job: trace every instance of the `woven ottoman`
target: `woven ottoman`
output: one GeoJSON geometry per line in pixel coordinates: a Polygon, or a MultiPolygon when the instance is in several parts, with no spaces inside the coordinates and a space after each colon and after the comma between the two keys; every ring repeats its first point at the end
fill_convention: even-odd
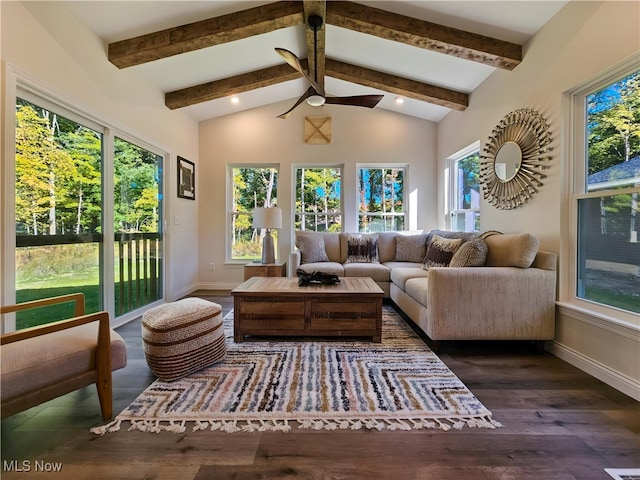
{"type": "Polygon", "coordinates": [[[223,359],[226,353],[225,337],[220,305],[198,298],[188,298],[158,306],[144,313],[142,319],[142,332],[143,348],[147,364],[157,377],[164,381],[172,381],[192,373],[223,359]]]}

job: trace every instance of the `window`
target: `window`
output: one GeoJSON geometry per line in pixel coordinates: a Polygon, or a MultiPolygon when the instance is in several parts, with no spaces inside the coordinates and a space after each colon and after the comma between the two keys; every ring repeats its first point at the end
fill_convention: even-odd
{"type": "Polygon", "coordinates": [[[358,227],[360,232],[401,231],[405,229],[406,221],[406,213],[404,198],[404,189],[406,166],[382,166],[368,166],[358,167],[358,227]]]}
{"type": "Polygon", "coordinates": [[[628,70],[614,74],[573,94],[573,119],[576,130],[575,165],[576,179],[573,186],[573,207],[577,233],[574,248],[576,261],[574,293],[578,299],[638,314],[640,310],[640,243],[638,238],[640,194],[640,70],[628,70]]]}
{"type": "Polygon", "coordinates": [[[456,231],[480,231],[480,188],[479,175],[480,171],[479,142],[477,142],[449,158],[450,184],[450,194],[449,229],[456,231]]]}
{"type": "MultiPolygon", "coordinates": [[[[227,182],[229,195],[228,231],[230,235],[227,248],[227,261],[243,261],[261,259],[261,231],[253,228],[253,212],[256,207],[277,207],[278,165],[229,165],[228,170],[229,177],[227,182]]],[[[273,231],[276,252],[278,230],[273,231]]]]}
{"type": "Polygon", "coordinates": [[[342,166],[296,166],[294,170],[295,192],[295,207],[294,230],[327,231],[341,231],[343,214],[341,185],[342,171],[342,166]]]}

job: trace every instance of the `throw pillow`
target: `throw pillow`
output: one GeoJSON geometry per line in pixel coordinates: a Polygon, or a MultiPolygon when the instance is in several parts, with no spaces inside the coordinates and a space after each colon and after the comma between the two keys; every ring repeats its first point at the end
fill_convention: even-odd
{"type": "Polygon", "coordinates": [[[485,238],[489,249],[486,262],[486,266],[507,266],[523,268],[528,268],[533,262],[539,249],[539,242],[538,238],[530,234],[512,234],[492,235],[485,238]]]}
{"type": "Polygon", "coordinates": [[[350,234],[347,239],[347,256],[346,263],[379,263],[379,259],[377,245],[377,235],[367,235],[363,234],[359,235],[355,234],[350,234]]]}
{"type": "Polygon", "coordinates": [[[408,262],[421,263],[426,253],[426,246],[428,235],[426,234],[412,235],[406,235],[398,234],[396,237],[396,248],[394,260],[399,262],[404,261],[408,262]]]}
{"type": "Polygon", "coordinates": [[[453,256],[460,246],[463,240],[459,239],[447,239],[443,238],[438,235],[433,235],[432,240],[427,249],[423,262],[422,268],[427,270],[431,267],[448,267],[453,256]]]}
{"type": "Polygon", "coordinates": [[[296,243],[301,255],[301,264],[321,262],[329,262],[329,259],[326,253],[324,238],[319,234],[302,234],[296,236],[296,243]]]}
{"type": "Polygon", "coordinates": [[[484,266],[488,252],[488,246],[484,239],[480,238],[476,238],[476,239],[468,241],[461,245],[459,249],[454,254],[449,265],[451,267],[469,267],[484,266]]]}

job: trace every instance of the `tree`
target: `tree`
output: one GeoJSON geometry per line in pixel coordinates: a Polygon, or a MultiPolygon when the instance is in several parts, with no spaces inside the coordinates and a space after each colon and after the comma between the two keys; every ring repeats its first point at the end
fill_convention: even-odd
{"type": "Polygon", "coordinates": [[[116,232],[158,232],[158,202],[157,155],[122,139],[116,138],[114,145],[115,154],[114,177],[114,219],[116,232]]]}
{"type": "Polygon", "coordinates": [[[640,72],[636,72],[609,87],[589,96],[588,101],[589,122],[588,127],[588,173],[592,174],[626,161],[640,154],[640,72]]]}
{"type": "Polygon", "coordinates": [[[56,115],[42,109],[40,115],[32,105],[23,104],[18,106],[16,114],[16,221],[24,225],[28,234],[40,234],[46,231],[52,235],[58,233],[56,210],[59,200],[68,194],[70,181],[76,174],[76,167],[72,157],[56,142],[56,115]]]}

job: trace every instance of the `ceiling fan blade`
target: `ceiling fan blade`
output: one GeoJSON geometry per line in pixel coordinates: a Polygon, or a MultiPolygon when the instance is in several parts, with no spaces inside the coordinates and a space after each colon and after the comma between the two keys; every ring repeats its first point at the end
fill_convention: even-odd
{"type": "Polygon", "coordinates": [[[275,48],[276,52],[293,68],[301,74],[314,89],[319,95],[324,96],[325,92],[323,88],[306,73],[300,61],[296,55],[290,51],[282,48],[275,48]]]}
{"type": "Polygon", "coordinates": [[[313,88],[310,87],[296,102],[291,108],[282,114],[278,115],[277,118],[286,119],[293,110],[303,102],[310,96],[316,93],[313,89],[313,88]]]}
{"type": "Polygon", "coordinates": [[[331,104],[357,106],[372,108],[376,106],[380,102],[384,95],[359,95],[357,96],[333,97],[325,97],[325,104],[331,104]]]}

